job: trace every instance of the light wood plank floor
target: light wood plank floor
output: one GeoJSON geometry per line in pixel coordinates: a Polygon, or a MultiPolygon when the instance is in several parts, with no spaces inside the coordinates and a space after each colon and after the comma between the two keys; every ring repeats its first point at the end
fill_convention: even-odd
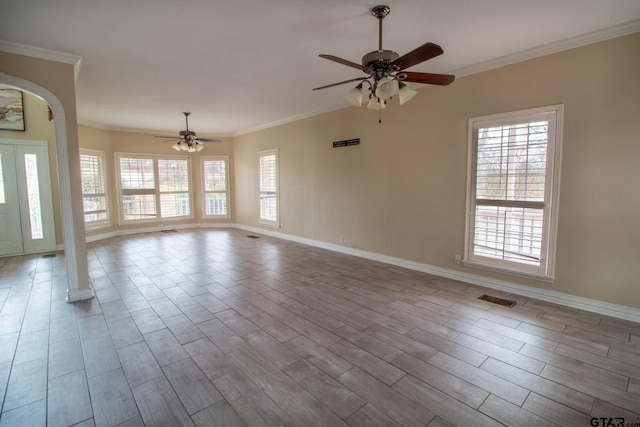
{"type": "Polygon", "coordinates": [[[434,276],[264,236],[252,240],[241,230],[199,230],[146,234],[106,239],[89,245],[90,274],[97,298],[74,304],[65,303],[64,255],[11,257],[0,260],[0,366],[1,426],[133,426],[137,425],[256,426],[398,426],[591,425],[591,418],[624,418],[626,425],[640,424],[640,328],[638,324],[498,292],[434,276]],[[484,293],[518,301],[513,309],[476,299],[484,293]]]}

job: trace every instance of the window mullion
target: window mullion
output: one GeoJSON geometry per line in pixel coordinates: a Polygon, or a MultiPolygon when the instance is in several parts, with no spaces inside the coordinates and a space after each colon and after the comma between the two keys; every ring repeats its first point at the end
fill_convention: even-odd
{"type": "Polygon", "coordinates": [[[516,200],[504,200],[482,199],[475,199],[475,204],[478,205],[485,206],[508,207],[528,208],[533,209],[545,209],[545,203],[543,202],[528,201],[516,200]]]}
{"type": "Polygon", "coordinates": [[[487,268],[546,280],[552,278],[554,270],[555,238],[557,223],[557,207],[562,106],[558,105],[516,112],[469,119],[469,176],[467,186],[467,220],[465,236],[465,265],[487,268]]]}

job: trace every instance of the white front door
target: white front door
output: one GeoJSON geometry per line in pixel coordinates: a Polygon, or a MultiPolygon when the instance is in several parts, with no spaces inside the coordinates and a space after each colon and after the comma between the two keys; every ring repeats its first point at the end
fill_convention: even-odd
{"type": "Polygon", "coordinates": [[[17,187],[15,164],[15,152],[14,145],[0,144],[0,255],[14,254],[23,252],[23,246],[19,202],[17,187]]]}
{"type": "Polygon", "coordinates": [[[48,148],[47,142],[41,141],[11,140],[0,140],[1,167],[0,198],[0,255],[6,255],[24,253],[34,253],[55,250],[56,246],[49,167],[48,148]]]}

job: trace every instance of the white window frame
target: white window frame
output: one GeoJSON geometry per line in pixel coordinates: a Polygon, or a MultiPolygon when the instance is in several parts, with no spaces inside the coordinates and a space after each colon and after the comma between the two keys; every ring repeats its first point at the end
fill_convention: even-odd
{"type": "Polygon", "coordinates": [[[103,213],[107,216],[105,220],[89,221],[85,220],[85,230],[92,230],[110,227],[109,197],[108,192],[108,184],[106,176],[106,157],[104,151],[95,150],[80,148],[79,152],[81,156],[85,156],[96,157],[101,164],[101,174],[100,178],[102,181],[102,187],[105,193],[99,193],[85,194],[83,189],[83,210],[84,208],[84,197],[104,197],[105,201],[105,210],[89,211],[84,211],[85,219],[87,214],[98,213],[103,213]]]}
{"type": "Polygon", "coordinates": [[[270,150],[259,151],[258,154],[258,208],[259,224],[275,227],[279,227],[280,212],[279,193],[279,160],[278,149],[268,149],[270,150]],[[262,157],[271,156],[275,156],[275,191],[267,191],[262,189],[262,169],[260,165],[260,161],[262,157]],[[276,212],[275,219],[264,218],[262,215],[262,200],[266,197],[275,198],[276,212]]]}
{"type": "Polygon", "coordinates": [[[117,190],[117,197],[119,220],[120,225],[127,224],[174,221],[188,220],[194,218],[193,211],[193,187],[191,175],[192,171],[191,162],[191,157],[158,155],[131,153],[115,153],[116,176],[117,190]],[[119,160],[123,158],[142,159],[153,161],[153,171],[155,183],[155,188],[149,189],[129,190],[131,194],[146,194],[154,196],[156,205],[156,216],[148,219],[124,219],[124,213],[123,196],[125,195],[122,188],[121,165],[119,160]],[[185,193],[183,192],[165,192],[160,190],[160,176],[158,164],[158,160],[176,160],[187,161],[188,190],[187,191],[189,203],[189,211],[188,215],[176,216],[162,216],[161,194],[185,193]]]}
{"type": "Polygon", "coordinates": [[[563,104],[479,117],[469,119],[467,189],[467,207],[466,211],[464,265],[550,282],[554,281],[560,175],[563,117],[563,104]],[[548,119],[547,152],[545,179],[544,202],[517,201],[488,201],[476,200],[476,172],[478,133],[479,129],[535,122],[548,119]],[[476,205],[534,208],[532,209],[542,209],[543,224],[539,265],[534,265],[474,254],[475,219],[476,205]]]}
{"type": "Polygon", "coordinates": [[[229,172],[229,156],[203,156],[200,163],[201,167],[202,191],[202,195],[201,199],[203,204],[202,207],[202,212],[203,218],[231,218],[230,196],[229,198],[230,191],[229,172]],[[206,191],[205,162],[220,161],[224,162],[225,168],[225,191],[206,191]],[[226,214],[220,215],[207,215],[207,194],[224,194],[226,201],[226,214]]]}

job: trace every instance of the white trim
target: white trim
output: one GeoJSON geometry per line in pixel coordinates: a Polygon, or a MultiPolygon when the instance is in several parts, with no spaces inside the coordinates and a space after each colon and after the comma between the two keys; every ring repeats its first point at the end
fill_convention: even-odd
{"type": "Polygon", "coordinates": [[[510,54],[499,57],[468,66],[449,71],[449,74],[454,74],[458,78],[529,60],[548,55],[615,38],[635,33],[640,31],[640,19],[607,28],[568,38],[510,54]]]}
{"type": "MultiPolygon", "coordinates": [[[[111,213],[109,208],[110,204],[109,199],[110,197],[108,185],[107,172],[108,167],[107,162],[107,157],[105,151],[85,148],[80,148],[79,153],[80,157],[85,156],[91,156],[99,158],[102,162],[102,172],[101,177],[104,190],[104,194],[106,206],[105,205],[106,221],[88,222],[86,220],[86,212],[84,213],[83,218],[85,226],[85,232],[90,231],[108,228],[111,226],[111,213]]],[[[84,188],[82,188],[83,204],[83,212],[84,210],[84,188]]],[[[82,170],[82,160],[80,166],[82,170]]]]}
{"type": "Polygon", "coordinates": [[[76,288],[75,289],[71,288],[67,289],[66,302],[70,303],[94,298],[95,294],[91,286],[88,288],[84,288],[80,289],[76,288]]]}
{"type": "Polygon", "coordinates": [[[202,210],[201,214],[204,219],[230,219],[232,215],[231,212],[231,202],[230,198],[231,192],[231,188],[229,176],[230,159],[228,155],[209,155],[209,156],[200,156],[200,177],[201,189],[200,200],[202,203],[202,210]],[[220,193],[222,192],[206,191],[205,174],[205,162],[210,162],[212,161],[223,161],[225,166],[225,193],[227,207],[227,211],[226,215],[207,215],[206,198],[207,193],[220,193]]]}
{"type": "Polygon", "coordinates": [[[319,109],[309,112],[291,116],[278,120],[238,131],[231,134],[232,137],[240,136],[266,129],[305,119],[351,107],[348,102],[344,101],[338,105],[334,105],[326,108],[319,109]]]}
{"type": "Polygon", "coordinates": [[[105,239],[114,237],[138,234],[147,233],[159,232],[167,230],[182,230],[198,228],[237,228],[235,223],[195,223],[191,224],[177,224],[174,226],[170,226],[166,225],[160,226],[140,228],[112,231],[104,233],[91,235],[86,237],[86,242],[89,243],[99,241],[105,239]]]}
{"type": "Polygon", "coordinates": [[[90,289],[89,277],[84,274],[80,277],[79,267],[80,267],[75,240],[75,233],[72,202],[72,196],[67,137],[67,126],[65,110],[63,104],[55,95],[45,88],[26,80],[8,75],[0,72],[0,83],[5,84],[28,91],[44,99],[51,108],[54,118],[59,190],[62,226],[65,243],[65,258],[69,291],[88,288],[81,288],[81,281],[90,289]]]}
{"type": "Polygon", "coordinates": [[[263,150],[257,152],[258,159],[258,217],[259,215],[258,222],[259,224],[275,228],[280,228],[281,224],[280,220],[281,216],[280,213],[281,209],[280,202],[280,187],[279,183],[280,179],[279,161],[279,148],[274,148],[272,149],[263,150]],[[260,162],[262,157],[270,156],[271,155],[275,155],[275,182],[276,190],[275,188],[276,208],[276,220],[271,220],[260,218],[261,212],[261,207],[260,205],[261,201],[260,197],[261,189],[261,176],[260,178],[261,171],[260,162]]]}
{"type": "Polygon", "coordinates": [[[562,146],[563,119],[564,107],[562,103],[554,105],[469,118],[468,128],[467,177],[465,220],[465,239],[463,264],[470,267],[476,267],[485,269],[548,282],[553,282],[555,270],[555,259],[559,198],[561,154],[562,146]],[[535,266],[479,255],[474,252],[474,232],[477,202],[475,196],[476,190],[475,186],[477,161],[478,129],[496,126],[506,126],[517,123],[534,121],[538,118],[548,120],[548,127],[546,173],[544,195],[542,242],[539,265],[535,266]]]}
{"type": "Polygon", "coordinates": [[[496,266],[486,263],[482,263],[464,259],[460,262],[465,266],[486,270],[519,277],[541,281],[549,283],[553,283],[555,276],[550,276],[509,269],[504,267],[496,266]]]}
{"type": "Polygon", "coordinates": [[[54,50],[18,43],[0,39],[0,51],[47,60],[61,63],[72,64],[74,67],[74,77],[76,83],[77,81],[79,71],[82,60],[82,56],[54,50]]]}
{"type": "MultiPolygon", "coordinates": [[[[116,192],[118,212],[118,226],[125,226],[133,224],[157,223],[189,220],[195,219],[192,175],[193,169],[191,156],[169,155],[161,154],[114,152],[114,165],[116,184],[116,192]],[[123,196],[121,169],[120,160],[123,158],[128,158],[148,160],[153,160],[153,169],[155,184],[153,191],[156,203],[156,217],[147,219],[125,220],[123,211],[124,207],[122,200],[123,196]],[[188,175],[189,215],[170,217],[163,217],[162,212],[160,199],[162,194],[167,193],[160,190],[160,172],[158,162],[160,160],[184,160],[187,159],[188,175]]],[[[171,193],[181,193],[179,192],[168,192],[171,193]]],[[[150,191],[152,189],[144,189],[150,191]]]]}
{"type": "Polygon", "coordinates": [[[613,304],[554,291],[509,282],[422,263],[361,250],[268,230],[248,226],[236,223],[236,228],[243,229],[257,234],[261,234],[342,253],[401,267],[488,288],[575,308],[596,313],[640,323],[640,309],[613,304]]]}
{"type": "MultiPolygon", "coordinates": [[[[281,239],[376,261],[405,268],[488,288],[583,310],[640,323],[640,309],[600,301],[549,290],[518,284],[459,271],[361,250],[287,234],[262,228],[253,227],[241,224],[227,223],[199,223],[179,225],[170,229],[213,228],[234,228],[281,239]]],[[[152,227],[154,228],[121,230],[87,237],[87,242],[92,242],[108,238],[127,235],[162,231],[168,227],[152,227]]]]}
{"type": "MultiPolygon", "coordinates": [[[[632,21],[557,41],[510,54],[445,72],[456,75],[457,79],[474,74],[532,59],[599,42],[635,33],[640,31],[640,19],[632,21]]],[[[232,136],[236,137],[311,117],[348,108],[347,104],[341,104],[311,112],[292,116],[272,122],[233,132],[232,136]]]]}
{"type": "MultiPolygon", "coordinates": [[[[456,75],[458,79],[463,77],[555,53],[635,33],[640,31],[640,19],[638,19],[610,27],[524,50],[464,67],[447,71],[447,73],[456,75]]],[[[60,62],[74,64],[76,82],[82,58],[78,55],[16,43],[0,39],[0,50],[12,53],[60,62]]],[[[282,119],[229,133],[217,136],[236,137],[285,124],[339,110],[350,107],[345,103],[340,104],[306,113],[290,116],[282,119]]],[[[79,118],[77,123],[108,130],[142,133],[146,134],[161,132],[157,130],[145,130],[99,124],[79,118]]]]}

